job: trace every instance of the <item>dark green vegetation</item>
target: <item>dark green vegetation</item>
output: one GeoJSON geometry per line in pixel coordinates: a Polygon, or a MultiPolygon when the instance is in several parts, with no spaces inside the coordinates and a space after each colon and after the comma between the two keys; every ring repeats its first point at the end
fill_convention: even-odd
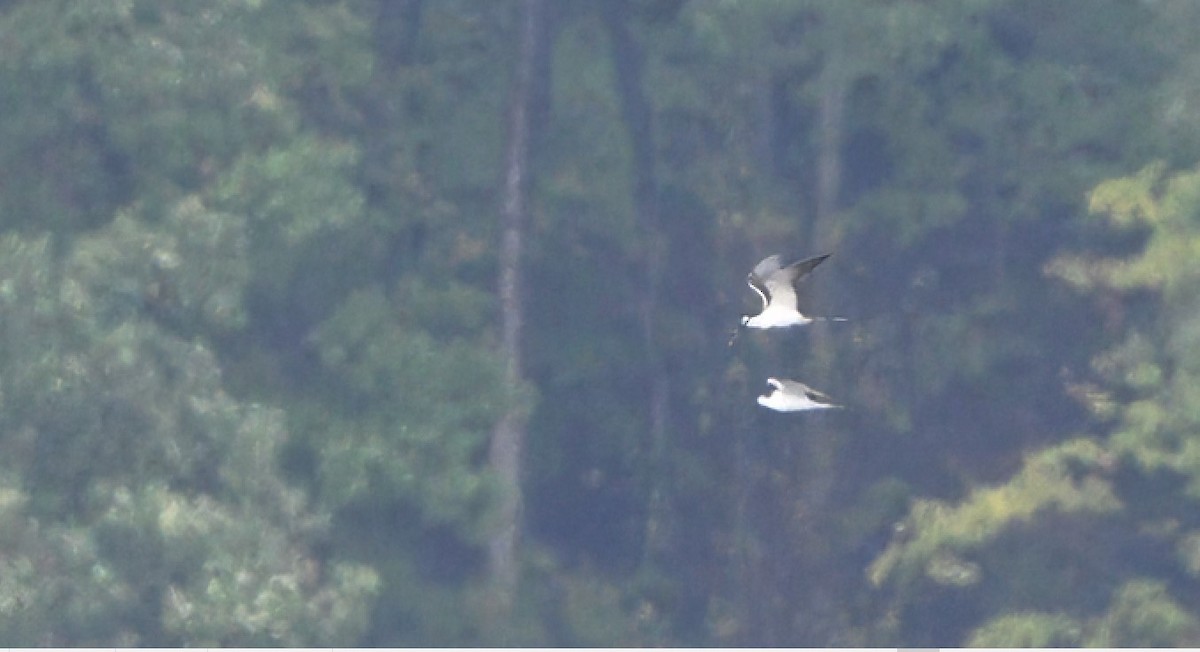
{"type": "Polygon", "coordinates": [[[1200,41],[1200,3],[1148,1],[461,0],[5,0],[0,13],[0,645],[639,645],[1200,646],[1200,41]],[[767,253],[795,259],[835,252],[808,280],[813,312],[851,321],[726,339],[740,314],[758,307],[744,276],[767,253]],[[833,414],[773,414],[754,405],[768,375],[801,378],[848,407],[833,414]]]}

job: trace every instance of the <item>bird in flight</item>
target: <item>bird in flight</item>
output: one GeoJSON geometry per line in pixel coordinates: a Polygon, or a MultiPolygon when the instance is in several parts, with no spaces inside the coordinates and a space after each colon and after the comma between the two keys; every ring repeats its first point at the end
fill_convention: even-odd
{"type": "Polygon", "coordinates": [[[784,379],[768,378],[767,382],[773,389],[770,394],[757,397],[757,401],[760,405],[777,411],[786,412],[844,407],[833,403],[832,399],[824,394],[815,390],[800,382],[784,379]]]}
{"type": "MultiPolygon", "coordinates": [[[[741,327],[761,329],[780,328],[803,325],[822,318],[809,317],[799,311],[795,283],[832,255],[825,254],[803,260],[784,267],[780,263],[780,255],[770,255],[757,264],[747,278],[748,285],[758,294],[762,301],[762,309],[758,315],[743,315],[739,327],[734,329],[729,344],[733,344],[741,327]]],[[[832,318],[831,321],[845,321],[841,318],[832,318]]]]}
{"type": "Polygon", "coordinates": [[[763,329],[807,324],[814,320],[799,312],[796,290],[794,284],[832,254],[824,254],[781,267],[779,255],[772,255],[759,262],[747,278],[748,285],[758,293],[764,305],[760,314],[752,316],[743,316],[741,324],[747,327],[763,329]]]}

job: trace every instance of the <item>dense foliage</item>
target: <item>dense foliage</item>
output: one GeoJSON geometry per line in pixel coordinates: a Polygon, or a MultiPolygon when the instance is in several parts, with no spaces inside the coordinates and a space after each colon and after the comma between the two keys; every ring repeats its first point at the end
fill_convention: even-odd
{"type": "Polygon", "coordinates": [[[845,3],[828,0],[11,0],[0,2],[0,600],[0,641],[11,646],[346,646],[385,645],[1194,646],[1200,644],[1200,223],[1200,46],[1192,33],[1200,7],[1186,0],[900,0],[845,3]],[[784,332],[747,333],[727,347],[728,332],[757,302],[743,278],[768,253],[796,258],[834,252],[805,282],[814,314],[849,318],[784,332]],[[527,204],[521,212],[520,377],[502,344],[501,215],[516,106],[529,118],[527,204]],[[777,414],[754,405],[768,375],[802,379],[848,407],[827,413],[777,414]],[[495,532],[517,528],[519,579],[511,601],[498,601],[488,549],[495,532]],[[522,428],[519,487],[508,486],[488,452],[499,421],[516,414],[522,428]],[[514,524],[496,506],[522,504],[514,524]]]}

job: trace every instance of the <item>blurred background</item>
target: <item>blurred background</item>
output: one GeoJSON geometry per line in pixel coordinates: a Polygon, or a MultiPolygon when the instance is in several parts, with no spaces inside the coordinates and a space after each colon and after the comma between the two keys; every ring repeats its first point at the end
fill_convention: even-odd
{"type": "Polygon", "coordinates": [[[0,9],[0,639],[8,646],[1200,646],[1200,39],[1200,4],[1184,0],[865,0],[858,2],[787,0],[3,0],[0,9]],[[810,313],[849,320],[727,338],[741,315],[759,309],[745,276],[767,254],[790,260],[833,252],[802,284],[810,313]],[[754,404],[769,376],[802,379],[847,408],[781,415],[754,404]]]}

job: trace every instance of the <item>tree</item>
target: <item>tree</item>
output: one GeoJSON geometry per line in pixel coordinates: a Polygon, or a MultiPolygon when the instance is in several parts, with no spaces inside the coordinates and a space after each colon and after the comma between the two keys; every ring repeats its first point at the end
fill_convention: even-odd
{"type": "Polygon", "coordinates": [[[1193,9],[1186,3],[966,1],[812,2],[292,0],[176,2],[1,2],[0,302],[8,308],[0,330],[0,537],[0,631],[27,644],[656,645],[1185,644],[1197,637],[1191,354],[1194,293],[1189,269],[1195,158],[1193,9]],[[727,340],[728,329],[755,301],[742,279],[761,256],[824,253],[836,254],[808,280],[812,313],[851,321],[727,340]],[[848,404],[835,414],[778,415],[753,404],[766,376],[797,376],[848,404]]]}
{"type": "MultiPolygon", "coordinates": [[[[956,508],[934,502],[917,502],[909,516],[911,537],[894,542],[872,566],[872,578],[903,597],[919,586],[941,585],[939,600],[963,602],[968,594],[983,621],[970,636],[971,643],[1000,645],[1039,644],[1150,646],[1192,645],[1200,633],[1190,592],[1180,596],[1173,588],[1196,571],[1190,551],[1195,525],[1186,513],[1195,493],[1197,468],[1191,462],[1190,358],[1194,349],[1189,342],[1197,297],[1188,264],[1200,202],[1200,174],[1189,172],[1165,178],[1162,166],[1151,166],[1137,175],[1101,183],[1090,195],[1091,210],[1119,230],[1142,229],[1147,235],[1144,248],[1116,256],[1064,254],[1046,268],[1049,274],[1096,298],[1101,310],[1132,302],[1143,304],[1142,316],[1111,311],[1108,326],[1120,343],[1092,360],[1091,378],[1069,379],[1073,394],[1090,408],[1099,432],[1057,445],[1027,459],[1020,473],[1000,487],[974,492],[956,508]],[[1033,579],[1018,575],[1001,579],[998,565],[1041,569],[1035,595],[1033,579]],[[1017,606],[1042,608],[1032,612],[1012,612],[1017,606]],[[1081,593],[1099,597],[1079,601],[1081,593]]],[[[929,607],[912,605],[912,619],[929,607]]]]}
{"type": "MultiPolygon", "coordinates": [[[[13,291],[5,357],[13,393],[23,406],[7,416],[8,471],[15,550],[8,639],[32,644],[309,644],[358,638],[378,585],[377,575],[367,567],[324,557],[330,511],[306,505],[301,491],[282,482],[277,457],[288,439],[284,413],[228,394],[221,349],[257,316],[246,309],[263,251],[297,253],[317,235],[335,228],[312,212],[273,216],[298,218],[293,224],[248,224],[246,209],[277,201],[250,163],[266,155],[274,172],[315,160],[316,149],[277,143],[295,132],[295,115],[266,39],[252,38],[275,6],[228,2],[207,4],[9,3],[3,10],[9,121],[17,147],[1,163],[11,180],[3,194],[8,284],[13,291]],[[226,192],[235,158],[244,164],[233,173],[257,187],[226,192]]],[[[350,217],[336,182],[311,186],[310,208],[350,217]]],[[[354,156],[344,148],[332,158],[334,169],[354,156]]]]}
{"type": "Polygon", "coordinates": [[[208,346],[173,335],[165,326],[144,316],[148,311],[190,316],[192,322],[228,326],[235,321],[246,270],[243,221],[190,202],[179,205],[158,229],[128,214],[78,243],[63,262],[55,262],[49,237],[5,236],[2,276],[6,314],[0,363],[6,377],[4,431],[7,530],[12,545],[3,593],[5,639],[29,644],[212,645],[329,643],[358,635],[367,624],[362,612],[378,586],[374,572],[358,565],[324,561],[314,551],[328,524],[328,514],[306,508],[301,495],[271,469],[286,435],[280,411],[241,403],[223,392],[217,360],[208,346]]]}
{"type": "MultiPolygon", "coordinates": [[[[504,383],[515,393],[522,382],[522,346],[524,311],[523,305],[522,254],[529,208],[529,186],[531,182],[530,154],[538,80],[534,74],[542,67],[540,59],[549,55],[545,45],[544,8],[539,0],[524,0],[521,11],[520,54],[517,60],[508,117],[508,142],[505,155],[501,218],[502,222],[498,264],[503,359],[505,364],[504,383]]],[[[497,608],[502,615],[511,608],[519,575],[518,543],[521,529],[521,458],[524,454],[525,422],[527,417],[522,406],[514,406],[505,412],[497,423],[492,437],[489,459],[499,481],[500,501],[497,518],[497,529],[489,544],[490,571],[495,585],[497,608]]]]}

